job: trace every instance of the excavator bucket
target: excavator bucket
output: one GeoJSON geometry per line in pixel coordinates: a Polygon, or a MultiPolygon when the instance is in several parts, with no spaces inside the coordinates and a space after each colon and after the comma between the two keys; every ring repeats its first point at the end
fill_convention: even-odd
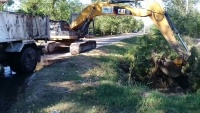
{"type": "Polygon", "coordinates": [[[160,66],[160,68],[162,71],[162,72],[171,77],[178,77],[181,73],[181,67],[179,67],[181,66],[177,67],[172,60],[166,59],[162,66],[160,66]]]}
{"type": "Polygon", "coordinates": [[[154,57],[152,58],[154,63],[155,67],[160,69],[163,73],[171,77],[179,77],[177,76],[181,75],[181,66],[178,65],[174,63],[174,60],[166,59],[165,57],[164,59],[162,58],[154,57]]]}

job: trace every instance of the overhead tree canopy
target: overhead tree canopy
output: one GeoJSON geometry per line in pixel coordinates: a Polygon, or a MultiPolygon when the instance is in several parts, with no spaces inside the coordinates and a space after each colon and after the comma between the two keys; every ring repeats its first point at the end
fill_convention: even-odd
{"type": "Polygon", "coordinates": [[[163,1],[165,4],[168,12],[173,21],[177,28],[180,32],[180,33],[185,35],[189,35],[193,37],[197,37],[198,38],[200,34],[200,27],[199,29],[200,23],[200,12],[194,7],[198,2],[198,0],[188,0],[188,3],[187,0],[163,0],[163,1]],[[188,6],[188,11],[187,9],[188,6]]]}
{"type": "Polygon", "coordinates": [[[46,15],[50,15],[51,20],[52,19],[61,20],[69,20],[70,12],[80,12],[81,10],[81,4],[79,0],[47,0],[22,0],[22,3],[19,11],[29,13],[42,15],[42,14],[46,15]]]}

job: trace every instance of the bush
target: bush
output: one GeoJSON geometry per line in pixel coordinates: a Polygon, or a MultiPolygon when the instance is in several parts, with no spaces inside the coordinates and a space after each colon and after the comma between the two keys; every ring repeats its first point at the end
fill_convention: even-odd
{"type": "Polygon", "coordinates": [[[190,49],[194,46],[198,44],[198,42],[196,38],[192,38],[189,36],[184,36],[182,37],[184,41],[188,46],[189,50],[190,49]]]}
{"type": "Polygon", "coordinates": [[[198,91],[196,90],[200,89],[200,69],[199,71],[200,67],[200,55],[199,57],[200,53],[200,49],[199,51],[196,47],[192,47],[191,49],[191,53],[192,53],[188,60],[189,66],[187,69],[186,74],[188,75],[191,86],[192,91],[198,91]]]}
{"type": "Polygon", "coordinates": [[[153,26],[150,33],[140,38],[137,38],[135,43],[129,49],[127,54],[133,54],[134,56],[134,58],[130,66],[130,73],[131,79],[133,82],[134,84],[135,80],[137,83],[138,81],[149,85],[150,86],[156,88],[165,88],[174,85],[174,83],[172,79],[168,76],[166,75],[160,70],[155,67],[152,61],[152,57],[154,56],[161,57],[164,55],[168,57],[169,59],[177,57],[176,53],[174,51],[162,35],[157,29],[155,26],[153,26]],[[157,52],[153,54],[152,55],[152,51],[157,52]]]}
{"type": "Polygon", "coordinates": [[[194,43],[193,39],[187,36],[184,36],[185,42],[191,46],[192,46],[191,51],[192,55],[189,57],[188,62],[185,66],[182,66],[183,70],[181,76],[172,79],[154,66],[151,61],[151,57],[157,56],[155,57],[162,57],[162,55],[164,55],[169,59],[173,59],[178,56],[177,55],[173,49],[170,46],[159,31],[154,27],[151,28],[151,32],[141,38],[136,39],[136,43],[133,45],[131,47],[128,51],[128,54],[132,54],[134,55],[134,59],[133,59],[130,67],[131,71],[130,72],[131,78],[133,81],[137,81],[145,83],[148,83],[151,87],[160,88],[164,88],[172,86],[177,85],[177,84],[183,88],[188,88],[190,82],[190,87],[193,91],[197,91],[200,87],[200,59],[199,54],[200,56],[200,51],[198,51],[196,47],[193,47],[194,43]],[[156,55],[152,56],[152,51],[156,51],[156,55]]]}
{"type": "Polygon", "coordinates": [[[192,55],[190,56],[186,65],[182,66],[182,72],[180,76],[175,78],[171,78],[163,73],[159,68],[155,67],[154,63],[152,61],[152,57],[160,57],[165,56],[169,59],[173,59],[177,57],[177,55],[175,52],[162,35],[155,27],[155,26],[151,28],[151,32],[149,34],[136,38],[132,43],[127,50],[127,51],[126,55],[129,56],[133,55],[132,59],[127,62],[124,62],[127,60],[120,61],[119,65],[120,64],[124,64],[125,65],[120,65],[120,68],[129,73],[129,83],[133,83],[140,82],[147,84],[151,87],[156,88],[166,88],[176,86],[178,85],[184,89],[186,89],[190,87],[193,91],[197,91],[200,87],[200,59],[199,54],[200,56],[200,51],[198,51],[196,47],[191,46],[191,45],[195,45],[193,39],[187,36],[183,36],[187,44],[188,44],[192,47],[191,50],[192,55]],[[153,51],[157,53],[152,54],[153,51]]]}

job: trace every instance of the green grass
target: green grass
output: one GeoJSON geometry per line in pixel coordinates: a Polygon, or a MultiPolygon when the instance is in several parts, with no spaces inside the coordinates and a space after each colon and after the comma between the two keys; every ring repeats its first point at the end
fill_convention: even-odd
{"type": "Polygon", "coordinates": [[[194,94],[182,94],[176,95],[163,94],[155,90],[150,89],[146,86],[139,83],[131,84],[130,81],[130,72],[120,67],[124,62],[124,66],[129,65],[133,59],[136,59],[133,53],[136,52],[136,49],[139,43],[137,38],[146,38],[141,36],[142,37],[135,37],[128,39],[126,39],[108,46],[102,47],[83,54],[65,59],[61,62],[57,63],[47,66],[40,70],[36,72],[36,74],[30,82],[26,89],[24,94],[21,94],[18,98],[18,102],[15,103],[8,112],[11,113],[48,113],[53,110],[57,110],[63,113],[200,113],[200,93],[194,94]]]}

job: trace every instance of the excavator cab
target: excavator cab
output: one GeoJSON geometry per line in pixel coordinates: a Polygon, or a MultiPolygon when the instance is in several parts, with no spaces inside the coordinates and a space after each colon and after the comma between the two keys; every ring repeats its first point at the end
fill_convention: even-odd
{"type": "Polygon", "coordinates": [[[70,15],[70,20],[69,20],[71,24],[74,20],[75,20],[80,13],[76,12],[71,12],[70,15]]]}

